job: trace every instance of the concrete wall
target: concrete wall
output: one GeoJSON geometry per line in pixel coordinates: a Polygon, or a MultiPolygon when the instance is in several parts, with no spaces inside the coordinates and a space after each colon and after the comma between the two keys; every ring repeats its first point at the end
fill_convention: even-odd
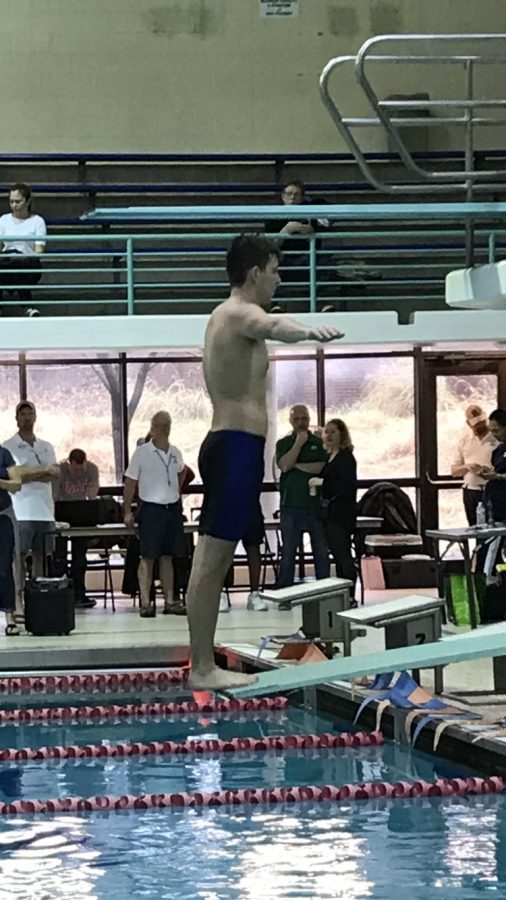
{"type": "MultiPolygon", "coordinates": [[[[40,151],[245,152],[333,150],[344,149],[318,95],[318,79],[322,68],[332,56],[354,53],[369,36],[381,33],[506,31],[506,4],[501,0],[300,0],[298,18],[261,19],[258,0],[5,0],[0,33],[0,63],[2,118],[0,152],[40,151]]],[[[381,78],[380,93],[425,88],[438,95],[433,75],[425,71],[381,78]]],[[[339,87],[348,115],[360,110],[351,79],[341,79],[339,87]]],[[[386,148],[383,136],[364,134],[367,148],[386,148]]],[[[504,140],[492,137],[484,143],[504,146],[504,140]]],[[[444,91],[451,79],[444,73],[444,91]]],[[[489,81],[500,83],[496,72],[489,81]]]]}

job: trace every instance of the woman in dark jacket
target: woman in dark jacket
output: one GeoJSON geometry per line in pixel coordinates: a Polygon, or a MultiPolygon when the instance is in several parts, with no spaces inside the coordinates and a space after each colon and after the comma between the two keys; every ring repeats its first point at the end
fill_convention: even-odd
{"type": "Polygon", "coordinates": [[[506,409],[497,409],[489,414],[488,426],[490,432],[499,443],[493,450],[491,461],[492,465],[479,470],[479,474],[487,481],[483,499],[487,506],[491,503],[494,522],[506,522],[506,409]]]}
{"type": "Polygon", "coordinates": [[[325,444],[329,454],[328,460],[318,478],[314,477],[309,480],[309,488],[321,487],[322,508],[325,512],[325,525],[328,544],[336,566],[336,576],[350,580],[355,584],[356,578],[356,570],[351,551],[351,544],[356,522],[357,466],[353,451],[353,447],[347,425],[340,419],[330,419],[325,428],[325,444]]]}
{"type": "MultiPolygon", "coordinates": [[[[487,519],[492,518],[494,523],[501,523],[506,521],[506,409],[497,409],[489,414],[488,421],[489,432],[499,443],[493,450],[491,460],[492,465],[488,467],[474,467],[473,471],[487,481],[483,497],[483,501],[486,507],[487,519]]],[[[494,575],[496,564],[502,561],[504,546],[504,539],[497,544],[493,541],[479,542],[476,560],[476,571],[494,575]]]]}

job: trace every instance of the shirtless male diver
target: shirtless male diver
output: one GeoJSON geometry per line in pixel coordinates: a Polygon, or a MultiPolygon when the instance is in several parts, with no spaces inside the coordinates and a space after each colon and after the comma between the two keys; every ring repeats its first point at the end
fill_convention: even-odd
{"type": "Polygon", "coordinates": [[[186,598],[190,633],[192,669],[189,687],[198,690],[221,690],[254,682],[257,677],[224,670],[214,664],[214,641],[220,594],[226,573],[232,562],[236,545],[245,533],[261,491],[264,467],[264,448],[267,429],[266,377],[269,363],[265,340],[295,343],[306,340],[326,342],[342,338],[343,334],[333,326],[308,327],[284,316],[267,315],[279,280],[278,267],[281,255],[277,245],[261,235],[245,234],[234,239],[227,254],[227,272],[231,286],[231,296],[214,310],[207,325],[204,350],[204,377],[213,408],[211,429],[200,448],[199,464],[205,492],[199,526],[199,539],[196,546],[186,598]]]}

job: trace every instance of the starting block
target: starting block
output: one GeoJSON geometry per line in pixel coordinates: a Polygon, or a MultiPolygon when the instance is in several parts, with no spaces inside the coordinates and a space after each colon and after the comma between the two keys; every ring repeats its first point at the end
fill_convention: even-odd
{"type": "Polygon", "coordinates": [[[448,273],[445,280],[446,302],[451,307],[463,309],[506,309],[506,260],[497,263],[482,265],[464,269],[455,270],[448,273]]]}
{"type": "Polygon", "coordinates": [[[312,639],[319,639],[325,643],[343,642],[345,638],[346,628],[344,624],[339,618],[340,613],[350,608],[350,592],[354,585],[349,580],[336,578],[325,579],[297,584],[291,587],[261,591],[261,597],[269,602],[280,605],[284,608],[302,607],[302,629],[306,637],[312,639]]]}
{"type": "MultiPolygon", "coordinates": [[[[415,594],[371,606],[348,610],[339,613],[339,618],[343,623],[345,631],[344,648],[344,655],[351,655],[350,627],[352,623],[377,628],[385,628],[385,650],[436,642],[442,638],[442,612],[446,601],[438,597],[428,597],[415,594]]],[[[442,693],[443,688],[442,667],[435,667],[435,693],[442,693]]]]}

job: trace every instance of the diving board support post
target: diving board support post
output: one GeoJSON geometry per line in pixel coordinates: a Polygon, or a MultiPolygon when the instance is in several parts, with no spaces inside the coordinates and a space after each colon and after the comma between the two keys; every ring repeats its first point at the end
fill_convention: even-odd
{"type": "Polygon", "coordinates": [[[497,694],[506,694],[506,656],[498,656],[493,658],[493,671],[494,689],[497,694]]]}
{"type": "Polygon", "coordinates": [[[232,696],[243,698],[292,690],[339,680],[349,680],[355,677],[416,668],[428,668],[476,659],[504,656],[506,641],[506,623],[499,626],[491,626],[463,635],[447,637],[437,642],[389,650],[352,657],[345,657],[302,666],[277,668],[260,674],[256,682],[226,692],[232,696]]]}

